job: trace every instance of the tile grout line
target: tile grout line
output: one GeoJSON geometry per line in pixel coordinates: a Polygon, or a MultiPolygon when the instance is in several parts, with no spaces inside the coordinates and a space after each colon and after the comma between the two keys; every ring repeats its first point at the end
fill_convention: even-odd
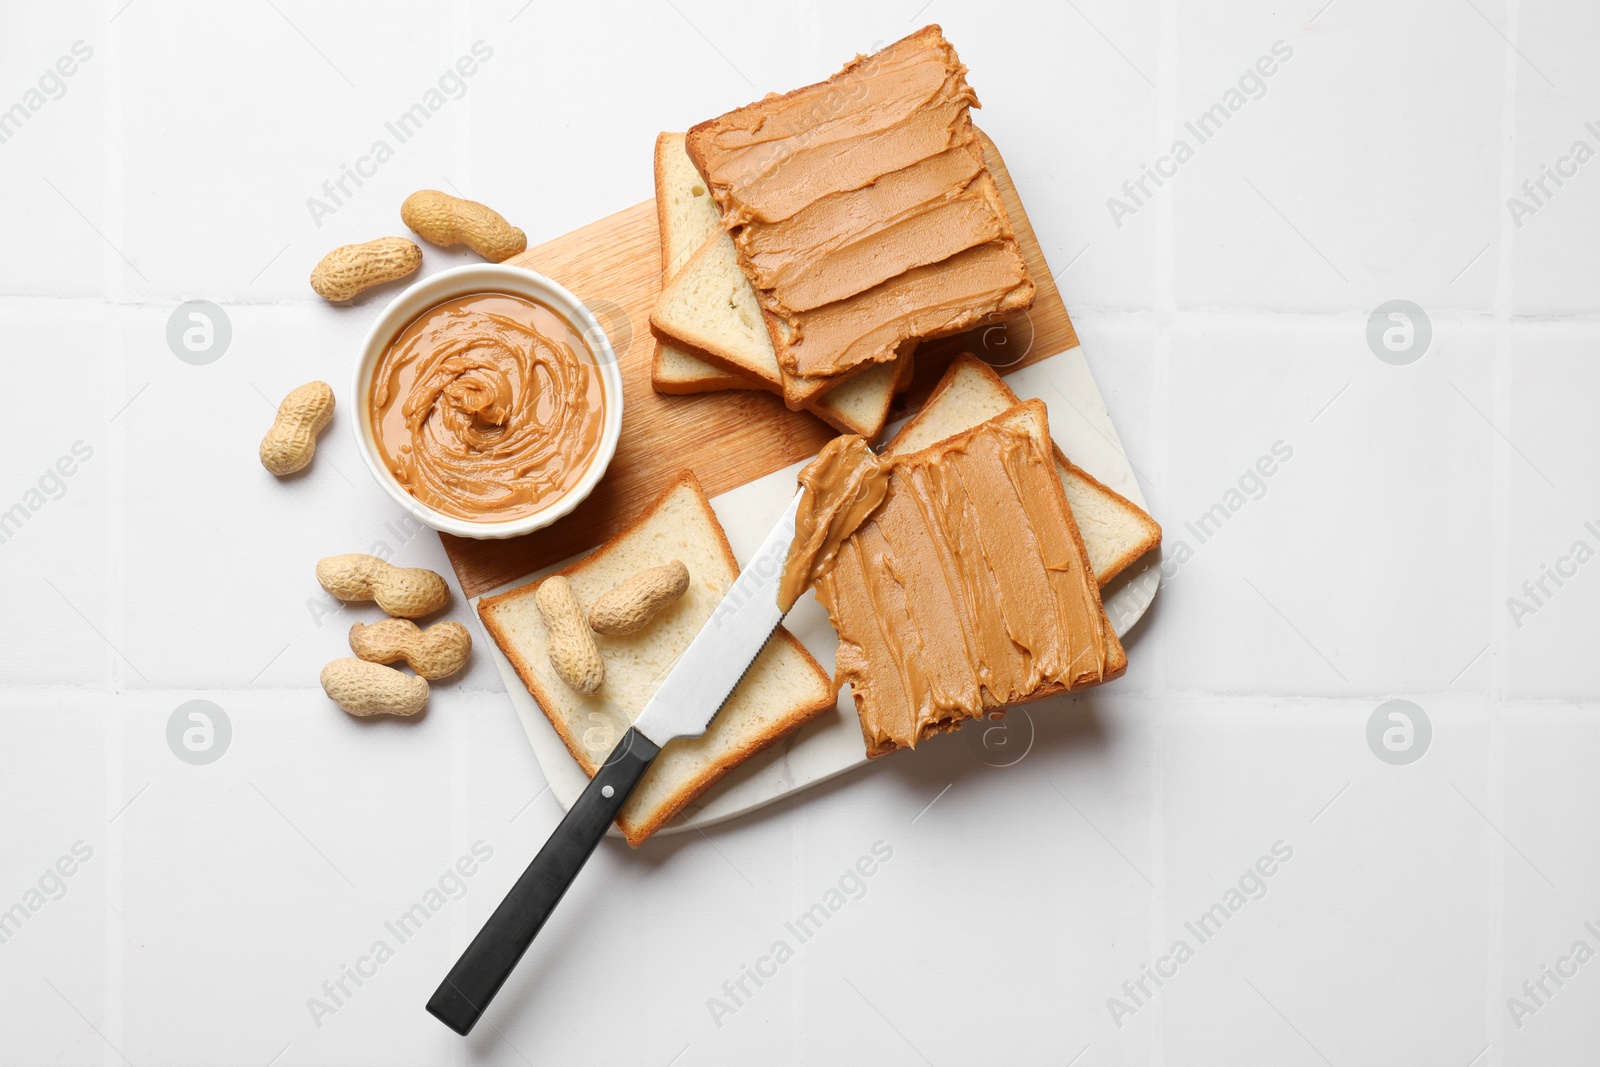
{"type": "MultiPolygon", "coordinates": [[[[471,143],[473,127],[472,119],[477,98],[476,94],[469,93],[459,102],[464,106],[452,116],[452,169],[458,173],[466,191],[458,195],[472,197],[474,190],[471,143]]],[[[468,54],[474,37],[471,14],[464,0],[455,0],[453,7],[453,29],[456,55],[468,54]]],[[[508,22],[501,33],[509,33],[514,29],[508,22]]],[[[485,36],[485,40],[492,48],[495,43],[485,36]]],[[[532,29],[537,32],[537,24],[532,29]]]]}
{"type": "MultiPolygon", "coordinates": [[[[107,937],[103,952],[104,968],[104,997],[102,1007],[102,1025],[106,1031],[108,1042],[116,1050],[127,1046],[124,1022],[124,990],[123,986],[126,900],[124,892],[124,824],[108,824],[106,845],[107,865],[106,891],[108,898],[114,892],[119,906],[117,910],[106,908],[107,937]]],[[[113,712],[108,715],[106,763],[108,783],[107,800],[124,794],[123,758],[125,715],[113,712]]]]}
{"type": "MultiPolygon", "coordinates": [[[[1169,480],[1170,438],[1169,434],[1171,335],[1176,307],[1175,251],[1175,200],[1177,189],[1155,203],[1156,240],[1153,289],[1158,302],[1152,358],[1152,397],[1156,410],[1161,468],[1157,473],[1165,485],[1169,480]]],[[[1165,870],[1164,752],[1165,736],[1163,715],[1158,708],[1146,725],[1152,736],[1151,794],[1149,820],[1152,888],[1149,935],[1152,955],[1160,955],[1167,926],[1167,902],[1165,870]]],[[[1155,137],[1157,147],[1174,137],[1177,125],[1177,51],[1178,19],[1177,0],[1161,0],[1156,65],[1155,137]]],[[[1167,1056],[1164,999],[1155,998],[1150,1055],[1152,1067],[1165,1067],[1167,1056]]],[[[1160,684],[1165,689],[1164,662],[1160,684]]]]}
{"type": "MultiPolygon", "coordinates": [[[[1162,145],[1172,143],[1177,125],[1176,94],[1177,11],[1174,0],[1162,0],[1160,26],[1158,30],[1155,121],[1153,150],[1159,152],[1162,145]]],[[[1159,327],[1165,329],[1172,323],[1176,309],[1174,234],[1176,188],[1172,194],[1155,199],[1155,247],[1152,268],[1156,318],[1159,327]]]]}
{"type": "MultiPolygon", "coordinates": [[[[130,420],[107,425],[106,445],[109,470],[105,507],[107,610],[105,626],[120,644],[126,646],[123,606],[126,598],[126,509],[124,505],[130,420]]],[[[105,50],[107,92],[104,113],[105,168],[102,172],[101,213],[107,232],[115,235],[118,247],[125,247],[124,187],[122,105],[125,75],[121,51],[117,44],[124,34],[118,24],[107,22],[105,50]]],[[[119,913],[114,936],[108,934],[104,950],[102,1025],[115,1049],[126,1048],[123,932],[119,913]]],[[[107,708],[106,755],[107,800],[124,795],[125,768],[125,715],[107,708]]],[[[127,362],[123,341],[123,317],[108,312],[102,330],[104,350],[117,356],[107,368],[108,398],[126,396],[127,362]]],[[[122,914],[126,913],[124,846],[127,824],[106,824],[106,894],[115,896],[122,914]]],[[[119,255],[102,252],[106,296],[126,298],[126,274],[119,255]]],[[[109,662],[112,695],[118,691],[127,666],[114,657],[109,662]]]]}
{"type": "MultiPolygon", "coordinates": [[[[1168,909],[1167,881],[1165,871],[1165,806],[1164,773],[1167,739],[1163,712],[1158,707],[1145,726],[1150,734],[1152,756],[1149,828],[1151,843],[1150,879],[1154,884],[1151,907],[1152,923],[1152,955],[1159,957],[1164,951],[1163,941],[1167,927],[1168,909]]],[[[1155,998],[1151,1062],[1154,1067],[1164,1067],[1166,1062],[1164,998],[1155,998]]]]}
{"type": "MultiPolygon", "coordinates": [[[[114,896],[120,911],[107,910],[107,939],[104,948],[104,998],[101,1022],[115,1048],[127,1047],[124,1024],[123,953],[126,906],[123,846],[126,823],[106,824],[107,900],[114,896]]],[[[110,542],[104,546],[108,566],[105,628],[114,634],[122,624],[123,576],[125,572],[124,509],[120,506],[126,463],[126,449],[117,442],[126,440],[129,423],[108,424],[105,445],[109,466],[108,489],[103,506],[106,512],[103,536],[110,542]]],[[[125,795],[124,712],[112,709],[107,701],[105,735],[106,799],[108,803],[125,795]]],[[[118,316],[108,315],[102,329],[102,343],[108,352],[122,353],[118,316]]],[[[107,397],[120,396],[126,380],[126,359],[108,360],[107,377],[118,384],[108,390],[107,397]]],[[[109,657],[110,698],[119,691],[118,676],[128,665],[116,655],[109,657]]]]}
{"type": "MultiPolygon", "coordinates": [[[[1511,316],[1514,292],[1514,228],[1508,212],[1500,215],[1494,307],[1495,337],[1490,366],[1491,402],[1497,424],[1508,427],[1511,404],[1506,389],[1510,382],[1511,316]]],[[[1505,750],[1499,702],[1506,689],[1507,657],[1504,653],[1509,633],[1503,614],[1495,610],[1493,588],[1489,592],[1492,644],[1484,703],[1489,722],[1485,751],[1486,805],[1504,825],[1505,787],[1505,750]]],[[[1490,838],[1485,838],[1492,860],[1486,895],[1489,910],[1486,990],[1486,1041],[1504,1048],[1505,1030],[1496,995],[1506,969],[1505,932],[1506,896],[1504,848],[1490,838]]],[[[1496,588],[1505,588],[1509,571],[1512,459],[1506,440],[1491,439],[1492,498],[1495,508],[1491,538],[1494,555],[1490,570],[1496,588]]],[[[1503,53],[1500,183],[1503,203],[1511,194],[1515,183],[1517,94],[1519,80],[1518,57],[1514,44],[1503,53]]],[[[1507,37],[1513,42],[1519,34],[1520,13],[1517,0],[1506,0],[1507,37]]]]}

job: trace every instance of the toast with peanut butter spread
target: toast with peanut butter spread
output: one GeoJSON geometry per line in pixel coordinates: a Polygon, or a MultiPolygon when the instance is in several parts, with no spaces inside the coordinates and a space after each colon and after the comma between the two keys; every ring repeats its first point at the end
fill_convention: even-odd
{"type": "Polygon", "coordinates": [[[684,145],[721,209],[722,223],[735,242],[740,267],[753,286],[782,372],[784,402],[795,409],[873,366],[896,359],[911,342],[950,335],[1030,307],[1036,292],[986,161],[969,109],[979,104],[954,49],[932,24],[870,56],[858,56],[827,81],[766,98],[691,128],[684,145]]]}
{"type": "MultiPolygon", "coordinates": [[[[1123,673],[1128,659],[1107,617],[1057,471],[1043,401],[1031,400],[930,447],[894,456],[887,464],[887,488],[874,510],[841,541],[815,582],[816,594],[840,637],[835,685],[851,684],[868,756],[873,759],[1021,703],[1096,686],[1123,673]]],[[[800,476],[808,491],[824,497],[843,490],[818,482],[812,467],[800,476]]]]}

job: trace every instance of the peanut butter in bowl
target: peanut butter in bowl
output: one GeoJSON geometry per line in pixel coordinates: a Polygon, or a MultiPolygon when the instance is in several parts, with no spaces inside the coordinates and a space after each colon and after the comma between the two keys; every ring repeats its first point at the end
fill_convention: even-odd
{"type": "Polygon", "coordinates": [[[576,484],[598,451],[606,407],[599,372],[580,334],[554,312],[525,298],[501,293],[477,293],[436,304],[405,328],[386,351],[373,380],[369,403],[376,442],[388,470],[416,500],[445,514],[474,521],[506,521],[533,514],[576,484]]]}
{"type": "Polygon", "coordinates": [[[387,490],[436,528],[469,536],[508,536],[536,529],[570,510],[592,487],[614,450],[620,418],[620,379],[609,346],[577,300],[546,281],[553,294],[571,300],[571,307],[535,298],[539,291],[523,285],[464,290],[462,285],[440,285],[441,275],[422,283],[408,306],[390,308],[387,335],[375,329],[358,382],[364,455],[387,490]]]}

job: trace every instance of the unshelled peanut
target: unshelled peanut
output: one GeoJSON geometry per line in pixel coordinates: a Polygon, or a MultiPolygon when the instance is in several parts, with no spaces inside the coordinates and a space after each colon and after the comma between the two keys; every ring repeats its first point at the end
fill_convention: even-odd
{"type": "Polygon", "coordinates": [[[377,557],[359,552],[321,559],[316,566],[316,577],[325,590],[342,601],[376,601],[379,607],[391,616],[414,619],[442,609],[449,601],[449,589],[444,579],[437,573],[423,568],[399,568],[377,557]]]}
{"type": "Polygon", "coordinates": [[[523,230],[513,226],[500,214],[480,203],[460,198],[435,190],[422,190],[409,196],[400,208],[403,222],[430,243],[443,247],[462,244],[492,262],[500,262],[524,251],[528,245],[523,230]]]}
{"type": "Polygon", "coordinates": [[[260,461],[269,472],[280,477],[302,470],[310,463],[315,453],[317,436],[331,420],[335,405],[335,398],[331,386],[321,381],[312,381],[291,391],[279,406],[274,423],[263,438],[259,448],[260,461]]]}
{"type": "Polygon", "coordinates": [[[535,594],[535,602],[547,626],[549,655],[553,668],[565,684],[577,693],[586,695],[594,693],[604,681],[604,667],[593,634],[568,580],[560,576],[553,576],[541,582],[535,594]]]}
{"type": "Polygon", "coordinates": [[[591,628],[598,633],[610,635],[627,635],[642,629],[658,611],[682,596],[688,587],[690,573],[680,560],[673,560],[667,564],[641,570],[601,596],[591,606],[588,617],[591,628]]]}
{"type": "Polygon", "coordinates": [[[413,241],[399,237],[386,237],[363,243],[341,246],[328,253],[313,270],[310,281],[311,287],[329,302],[348,301],[371,287],[409,276],[421,266],[423,252],[413,241]]]}
{"type": "Polygon", "coordinates": [[[429,694],[429,686],[424,678],[408,675],[394,668],[356,658],[346,658],[331,661],[321,671],[320,681],[327,696],[348,713],[363,717],[384,714],[412,717],[425,707],[429,694]]]}
{"type": "Polygon", "coordinates": [[[355,622],[349,633],[349,645],[356,656],[364,661],[387,664],[403,659],[420,677],[433,681],[455,674],[466,663],[471,647],[470,633],[463,624],[453,621],[442,621],[423,630],[407,618],[389,618],[370,625],[355,622]]]}

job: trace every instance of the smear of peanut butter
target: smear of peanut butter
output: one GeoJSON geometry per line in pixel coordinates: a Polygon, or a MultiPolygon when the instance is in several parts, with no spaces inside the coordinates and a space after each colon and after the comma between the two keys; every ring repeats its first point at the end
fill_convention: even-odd
{"type": "Polygon", "coordinates": [[[369,404],[376,441],[386,466],[416,500],[450,516],[479,521],[503,521],[537,513],[581,480],[598,451],[604,423],[604,397],[599,370],[581,336],[554,311],[518,296],[481,292],[448,301],[425,311],[390,344],[375,374],[369,404]]]}
{"type": "Polygon", "coordinates": [[[830,440],[815,460],[805,467],[798,478],[803,489],[796,517],[796,534],[789,551],[778,595],[779,609],[787,613],[801,594],[832,567],[840,546],[878,507],[888,490],[889,462],[874,454],[860,435],[843,435],[830,440]]]}

